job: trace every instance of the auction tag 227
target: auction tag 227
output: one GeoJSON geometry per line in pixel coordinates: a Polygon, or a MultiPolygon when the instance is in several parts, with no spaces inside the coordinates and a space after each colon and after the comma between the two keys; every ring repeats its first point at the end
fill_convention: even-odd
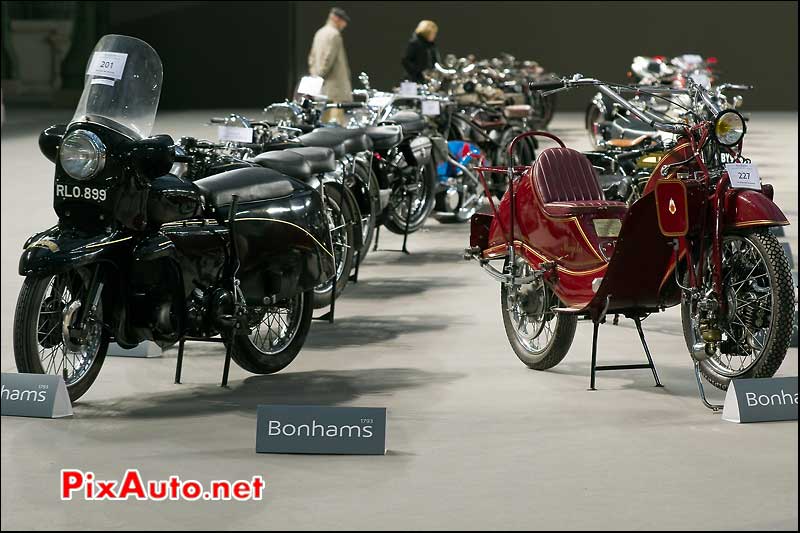
{"type": "Polygon", "coordinates": [[[725,168],[729,176],[730,182],[732,187],[738,189],[751,189],[762,190],[761,180],[756,165],[749,163],[727,163],[725,168]]]}

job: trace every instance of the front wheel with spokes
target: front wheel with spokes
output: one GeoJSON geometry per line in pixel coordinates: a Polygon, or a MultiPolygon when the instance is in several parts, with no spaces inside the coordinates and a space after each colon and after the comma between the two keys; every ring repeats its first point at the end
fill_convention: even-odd
{"type": "MultiPolygon", "coordinates": [[[[554,312],[554,308],[561,306],[558,298],[543,280],[539,279],[523,285],[512,285],[504,283],[501,286],[501,308],[506,334],[515,353],[524,364],[533,369],[546,370],[555,366],[563,360],[572,344],[577,324],[577,316],[554,312]]],[[[530,266],[522,258],[517,258],[517,276],[524,278],[530,276],[533,272],[530,266]]]]}
{"type": "Polygon", "coordinates": [[[87,391],[98,376],[108,348],[109,336],[102,324],[102,300],[99,300],[95,312],[88,316],[84,314],[91,275],[83,268],[45,277],[27,276],[19,295],[14,320],[14,349],[17,368],[20,373],[50,374],[63,376],[71,401],[75,401],[87,391]],[[81,322],[82,328],[75,328],[81,322]]]}
{"type": "MultiPolygon", "coordinates": [[[[795,297],[788,261],[780,244],[774,236],[766,231],[761,230],[725,236],[722,245],[723,296],[728,311],[720,315],[712,325],[719,328],[721,339],[699,363],[700,369],[707,381],[719,389],[726,390],[732,379],[771,377],[776,373],[786,354],[791,336],[795,297]]],[[[681,307],[685,340],[690,350],[697,343],[702,342],[699,302],[685,297],[681,307]]],[[[710,294],[712,287],[711,264],[708,260],[700,294],[710,294]]],[[[707,320],[703,320],[702,328],[708,328],[707,320]]]]}
{"type": "Polygon", "coordinates": [[[289,365],[298,354],[304,343],[312,322],[313,304],[313,291],[309,291],[269,306],[248,308],[251,332],[248,336],[235,336],[232,359],[243,369],[256,374],[269,374],[277,372],[289,365]]]}

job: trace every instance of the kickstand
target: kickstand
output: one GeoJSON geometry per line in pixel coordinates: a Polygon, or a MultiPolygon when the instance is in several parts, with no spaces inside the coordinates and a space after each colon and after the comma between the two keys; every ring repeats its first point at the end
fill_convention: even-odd
{"type": "Polygon", "coordinates": [[[380,234],[380,226],[377,226],[375,236],[375,240],[372,251],[374,251],[373,252],[378,250],[378,246],[380,234]]]}
{"type": "Polygon", "coordinates": [[[412,195],[408,194],[406,221],[404,230],[404,234],[402,250],[406,255],[411,255],[407,248],[407,244],[411,214],[412,195]]]}
{"type": "Polygon", "coordinates": [[[595,391],[596,375],[596,371],[615,371],[624,370],[647,369],[651,369],[655,382],[655,387],[664,387],[661,383],[653,360],[646,342],[643,330],[641,326],[641,317],[635,316],[633,318],[648,361],[648,364],[631,364],[609,365],[597,365],[597,349],[598,331],[601,319],[593,320],[593,332],[590,381],[590,386],[589,390],[595,391]]]}
{"type": "Polygon", "coordinates": [[[705,407],[706,407],[714,412],[720,411],[723,407],[723,405],[717,404],[713,404],[709,402],[706,396],[699,366],[699,362],[695,360],[694,363],[694,370],[699,392],[700,398],[705,407]]]}
{"type": "MultiPolygon", "coordinates": [[[[407,197],[407,212],[403,235],[403,244],[401,250],[385,250],[383,251],[397,252],[401,252],[407,255],[411,255],[411,254],[407,247],[411,213],[412,195],[409,193],[407,197]]],[[[374,246],[373,247],[373,251],[377,251],[380,233],[380,226],[378,226],[376,230],[374,246]]]]}
{"type": "Polygon", "coordinates": [[[226,348],[226,353],[223,371],[221,386],[223,388],[228,388],[228,380],[232,353],[234,341],[233,334],[231,334],[231,338],[226,342],[224,344],[226,348]]]}
{"type": "Polygon", "coordinates": [[[350,281],[355,284],[358,283],[358,277],[361,259],[361,249],[355,251],[356,254],[355,259],[356,262],[354,272],[350,277],[350,281]]]}
{"type": "Polygon", "coordinates": [[[181,383],[182,367],[184,352],[185,342],[185,338],[181,338],[179,342],[174,383],[179,384],[181,383]]]}

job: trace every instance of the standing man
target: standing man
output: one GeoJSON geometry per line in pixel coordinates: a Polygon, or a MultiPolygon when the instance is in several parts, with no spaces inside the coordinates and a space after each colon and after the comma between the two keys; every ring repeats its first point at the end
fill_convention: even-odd
{"type": "MultiPolygon", "coordinates": [[[[343,9],[334,6],[330,12],[326,24],[315,33],[308,59],[309,73],[313,76],[318,76],[324,79],[322,91],[328,98],[330,102],[346,102],[352,100],[351,74],[341,33],[351,20],[343,9]]],[[[343,118],[343,111],[339,109],[332,109],[327,119],[339,121],[343,118]]]]}

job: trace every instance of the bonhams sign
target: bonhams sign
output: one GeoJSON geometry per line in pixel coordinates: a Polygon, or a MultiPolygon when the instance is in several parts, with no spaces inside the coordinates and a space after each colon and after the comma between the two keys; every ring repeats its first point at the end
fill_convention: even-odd
{"type": "Polygon", "coordinates": [[[722,416],[723,420],[741,423],[794,420],[798,420],[798,377],[789,377],[750,379],[738,379],[732,380],[727,392],[722,416]]]}
{"type": "Polygon", "coordinates": [[[386,447],[386,408],[303,406],[272,405],[259,405],[257,412],[256,452],[261,453],[332,454],[373,454],[384,455],[386,447]]]}
{"type": "Polygon", "coordinates": [[[2,373],[0,410],[3,416],[18,416],[48,418],[56,418],[72,416],[72,408],[62,376],[55,375],[2,373]]]}

